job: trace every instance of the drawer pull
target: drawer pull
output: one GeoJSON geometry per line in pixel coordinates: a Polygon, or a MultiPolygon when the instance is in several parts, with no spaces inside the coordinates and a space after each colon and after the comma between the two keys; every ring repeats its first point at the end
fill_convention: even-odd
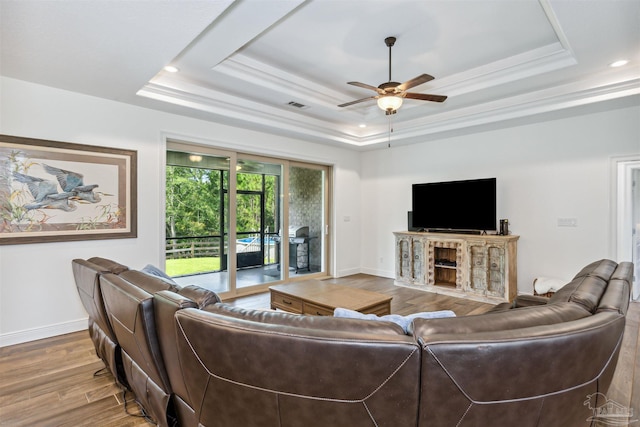
{"type": "Polygon", "coordinates": [[[316,315],[321,316],[323,316],[326,315],[318,311],[316,311],[316,315]]]}
{"type": "Polygon", "coordinates": [[[290,305],[293,303],[290,301],[288,301],[284,299],[281,301],[285,304],[290,305]]]}

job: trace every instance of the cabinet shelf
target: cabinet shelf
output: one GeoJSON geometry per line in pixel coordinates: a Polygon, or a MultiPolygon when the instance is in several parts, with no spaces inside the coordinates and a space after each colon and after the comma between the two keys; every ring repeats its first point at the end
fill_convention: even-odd
{"type": "Polygon", "coordinates": [[[443,287],[456,289],[456,284],[455,282],[437,281],[434,285],[438,287],[443,287]]]}
{"type": "Polygon", "coordinates": [[[458,267],[455,265],[449,265],[437,264],[436,262],[435,266],[436,268],[451,269],[455,270],[458,267]]]}

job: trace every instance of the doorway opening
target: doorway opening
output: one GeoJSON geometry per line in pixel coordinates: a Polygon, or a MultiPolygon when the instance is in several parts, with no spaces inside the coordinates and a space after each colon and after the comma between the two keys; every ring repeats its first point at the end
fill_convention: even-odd
{"type": "Polygon", "coordinates": [[[631,300],[640,301],[640,155],[613,159],[612,164],[613,181],[615,185],[613,193],[614,197],[612,204],[614,211],[613,225],[615,223],[615,241],[614,245],[617,261],[633,261],[635,269],[631,292],[631,300]]]}

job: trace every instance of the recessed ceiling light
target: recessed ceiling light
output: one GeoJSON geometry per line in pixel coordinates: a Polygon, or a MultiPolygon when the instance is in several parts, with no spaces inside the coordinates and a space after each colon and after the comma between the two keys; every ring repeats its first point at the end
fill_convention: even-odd
{"type": "Polygon", "coordinates": [[[368,126],[365,124],[359,124],[359,127],[361,128],[365,128],[368,126]]]}
{"type": "Polygon", "coordinates": [[[174,66],[169,65],[164,67],[164,70],[171,73],[175,73],[179,71],[179,69],[178,68],[174,66]]]}
{"type": "Polygon", "coordinates": [[[628,64],[629,61],[627,60],[618,60],[608,65],[611,67],[620,67],[625,65],[628,64]]]}

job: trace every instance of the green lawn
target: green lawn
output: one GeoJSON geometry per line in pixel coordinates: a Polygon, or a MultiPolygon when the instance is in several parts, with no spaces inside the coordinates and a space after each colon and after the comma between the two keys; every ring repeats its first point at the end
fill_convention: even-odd
{"type": "Polygon", "coordinates": [[[204,257],[202,258],[169,259],[166,260],[166,273],[170,276],[179,276],[199,273],[213,271],[220,271],[220,257],[204,257]]]}

